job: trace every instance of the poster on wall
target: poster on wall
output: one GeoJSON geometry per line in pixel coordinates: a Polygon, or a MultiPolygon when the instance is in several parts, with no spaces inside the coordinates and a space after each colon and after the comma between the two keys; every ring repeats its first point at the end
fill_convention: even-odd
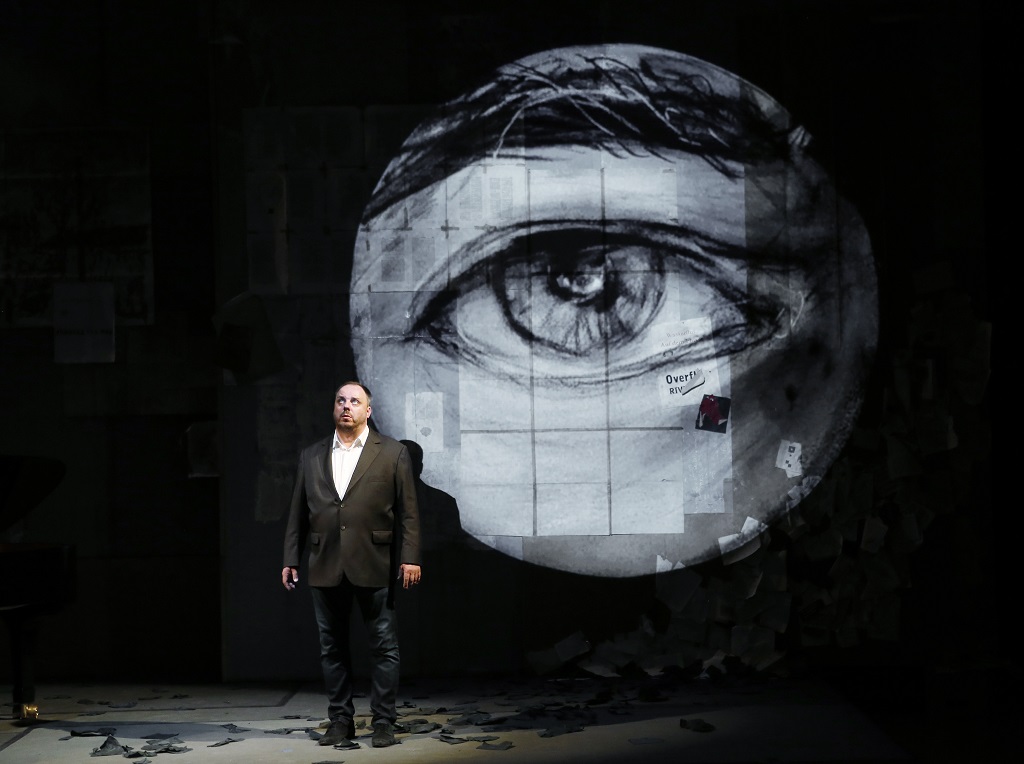
{"type": "Polygon", "coordinates": [[[152,255],[149,152],[147,136],[136,131],[98,129],[70,131],[0,131],[0,327],[37,327],[54,325],[54,286],[59,283],[92,282],[113,284],[115,321],[121,325],[145,325],[153,323],[153,259],[152,255]]]}

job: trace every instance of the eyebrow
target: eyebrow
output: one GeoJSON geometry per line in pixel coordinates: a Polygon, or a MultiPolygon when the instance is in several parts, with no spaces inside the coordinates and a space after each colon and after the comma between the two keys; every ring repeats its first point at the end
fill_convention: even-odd
{"type": "Polygon", "coordinates": [[[720,70],[725,83],[712,83],[707,75],[720,71],[715,66],[679,53],[646,51],[632,64],[605,55],[553,57],[548,67],[531,67],[518,62],[501,67],[486,85],[446,103],[412,132],[384,173],[362,217],[365,226],[385,210],[444,177],[441,167],[464,168],[491,156],[512,156],[546,147],[581,146],[604,149],[620,155],[662,155],[663,151],[682,150],[704,159],[724,175],[730,176],[729,162],[748,163],[788,160],[791,152],[788,113],[771,98],[761,101],[758,90],[733,73],[720,70]],[[518,129],[508,133],[514,121],[518,129]]]}

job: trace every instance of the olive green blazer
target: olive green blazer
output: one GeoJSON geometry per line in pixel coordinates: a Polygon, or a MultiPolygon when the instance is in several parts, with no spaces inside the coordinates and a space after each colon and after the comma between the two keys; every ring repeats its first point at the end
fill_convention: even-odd
{"type": "Polygon", "coordinates": [[[299,567],[305,545],[309,546],[308,570],[299,578],[312,586],[323,587],[336,586],[345,578],[358,586],[380,588],[388,585],[397,577],[399,563],[420,564],[420,529],[415,480],[410,456],[404,444],[370,429],[345,495],[338,497],[332,474],[331,450],[333,435],[307,447],[301,451],[287,522],[284,544],[284,567],[299,567]]]}

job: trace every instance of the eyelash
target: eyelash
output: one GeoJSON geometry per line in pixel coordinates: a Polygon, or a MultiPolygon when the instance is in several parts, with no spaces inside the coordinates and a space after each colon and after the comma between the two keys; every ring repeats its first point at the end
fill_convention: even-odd
{"type": "MultiPolygon", "coordinates": [[[[546,377],[551,381],[575,386],[631,377],[640,371],[658,369],[678,362],[685,353],[686,362],[699,362],[714,356],[731,356],[770,338],[780,327],[783,303],[768,295],[751,295],[742,285],[730,282],[727,264],[745,263],[748,269],[755,267],[747,253],[675,227],[606,222],[603,227],[590,221],[558,222],[491,231],[472,245],[475,263],[445,284],[447,269],[430,277],[411,305],[413,327],[407,342],[427,340],[444,353],[486,368],[493,366],[505,349],[472,341],[455,323],[458,302],[485,288],[500,309],[507,327],[532,350],[533,357],[584,360],[599,350],[602,363],[600,374],[565,373],[564,368],[546,377]],[[649,354],[633,360],[612,357],[647,331],[664,306],[667,278],[687,273],[703,296],[702,310],[712,302],[712,333],[669,353],[649,354]],[[554,332],[545,337],[530,325],[531,315],[546,298],[549,309],[542,326],[554,332]],[[431,282],[439,282],[444,288],[429,293],[431,282]],[[632,302],[616,307],[625,292],[632,302]],[[630,269],[620,267],[626,263],[645,267],[630,269]],[[581,315],[565,317],[579,307],[581,315]],[[632,309],[632,316],[621,315],[625,308],[632,309]]],[[[758,262],[758,271],[767,274],[779,267],[778,263],[758,262]]]]}

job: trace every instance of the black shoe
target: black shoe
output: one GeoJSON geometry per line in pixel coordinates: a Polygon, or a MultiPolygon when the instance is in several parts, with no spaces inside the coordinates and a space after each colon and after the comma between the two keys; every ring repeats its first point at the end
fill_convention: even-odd
{"type": "Polygon", "coordinates": [[[387,747],[393,745],[397,742],[392,730],[392,724],[386,721],[380,720],[373,723],[373,732],[371,742],[373,747],[387,747]]]}
{"type": "Polygon", "coordinates": [[[355,736],[354,729],[354,725],[352,721],[345,722],[341,720],[336,720],[331,722],[327,730],[317,743],[322,746],[333,746],[344,742],[348,742],[355,736]]]}

